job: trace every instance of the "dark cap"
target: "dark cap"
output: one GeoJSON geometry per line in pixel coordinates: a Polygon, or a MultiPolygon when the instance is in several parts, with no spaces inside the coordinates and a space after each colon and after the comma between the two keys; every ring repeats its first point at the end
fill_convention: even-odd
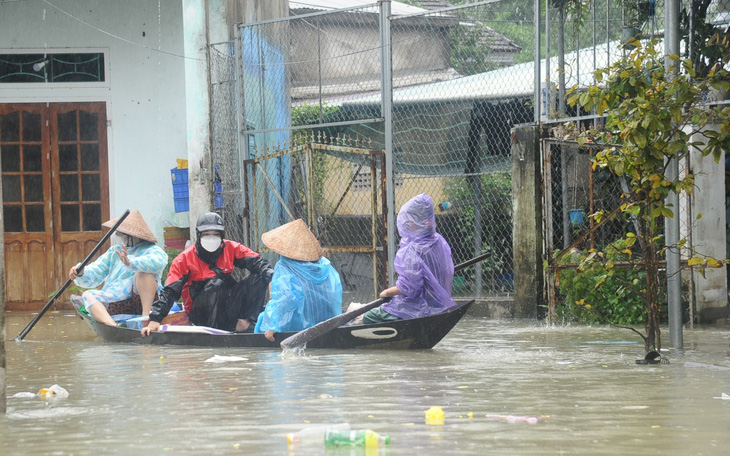
{"type": "Polygon", "coordinates": [[[223,220],[219,214],[213,212],[209,212],[201,215],[197,220],[196,229],[198,233],[209,231],[219,231],[223,233],[225,229],[223,222],[223,220]]]}

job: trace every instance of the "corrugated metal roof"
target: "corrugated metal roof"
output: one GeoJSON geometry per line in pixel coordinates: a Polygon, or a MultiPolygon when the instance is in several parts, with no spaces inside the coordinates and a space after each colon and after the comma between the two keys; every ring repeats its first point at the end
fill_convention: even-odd
{"type": "MultiPolygon", "coordinates": [[[[528,97],[534,95],[534,64],[530,62],[487,72],[441,82],[414,86],[393,91],[393,103],[397,105],[423,103],[464,101],[469,100],[501,100],[517,97],[528,97]]],[[[578,84],[585,86],[593,82],[593,74],[596,68],[602,68],[621,58],[621,51],[617,48],[618,42],[612,42],[608,46],[604,44],[595,48],[595,67],[593,62],[594,52],[593,48],[583,49],[579,53],[573,52],[565,56],[566,89],[578,84]]],[[[343,106],[361,106],[376,105],[381,102],[380,93],[339,103],[343,106]]],[[[551,58],[550,63],[553,82],[557,82],[557,58],[551,58]]],[[[545,80],[543,63],[541,80],[545,80]]]]}
{"type": "MultiPolygon", "coordinates": [[[[290,0],[289,3],[290,10],[295,9],[324,10],[322,11],[350,8],[373,6],[378,3],[374,0],[290,0]]],[[[425,11],[425,9],[394,1],[391,4],[391,14],[396,15],[404,15],[413,14],[425,11]]]]}

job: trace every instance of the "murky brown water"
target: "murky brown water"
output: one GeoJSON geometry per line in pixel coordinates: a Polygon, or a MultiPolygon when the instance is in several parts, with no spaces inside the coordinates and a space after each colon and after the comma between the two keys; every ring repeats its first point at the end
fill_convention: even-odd
{"type": "MultiPolygon", "coordinates": [[[[308,351],[304,356],[281,356],[279,351],[232,349],[228,350],[112,345],[97,339],[79,318],[55,313],[44,316],[23,342],[7,341],[7,415],[0,418],[2,454],[114,455],[151,454],[325,454],[325,447],[287,448],[285,435],[313,423],[349,423],[352,428],[369,428],[391,436],[390,446],[377,452],[329,450],[326,454],[411,455],[532,455],[536,454],[599,455],[725,455],[730,447],[730,400],[721,399],[723,393],[730,394],[730,332],[727,327],[684,331],[685,352],[664,354],[670,365],[638,366],[633,361],[643,357],[643,347],[631,332],[609,328],[572,327],[548,328],[533,322],[502,322],[467,317],[433,351],[367,352],[308,351]],[[36,392],[57,383],[69,391],[68,399],[11,398],[19,392],[36,392]],[[445,413],[444,425],[426,425],[425,410],[440,405],[445,413]],[[223,363],[205,362],[216,355],[247,358],[223,363]],[[537,424],[511,420],[509,416],[539,417],[537,424]]],[[[16,336],[33,316],[11,312],[8,316],[8,339],[16,336]]]]}

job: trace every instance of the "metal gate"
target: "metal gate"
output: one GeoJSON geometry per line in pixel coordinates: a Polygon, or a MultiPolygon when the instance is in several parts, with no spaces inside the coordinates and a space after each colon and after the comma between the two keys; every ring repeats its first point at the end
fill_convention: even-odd
{"type": "Polygon", "coordinates": [[[386,287],[387,268],[386,207],[383,151],[369,149],[362,139],[300,133],[294,136],[293,142],[257,149],[254,158],[244,161],[244,188],[248,189],[248,198],[245,211],[247,223],[246,230],[252,234],[250,242],[252,248],[265,255],[272,252],[261,243],[262,234],[283,224],[298,219],[303,219],[318,239],[326,255],[340,273],[347,302],[371,299],[386,287]]]}
{"type": "MultiPolygon", "coordinates": [[[[600,146],[593,144],[580,146],[574,141],[549,138],[542,140],[542,165],[544,188],[543,198],[544,216],[543,224],[546,272],[546,294],[548,301],[548,318],[552,323],[559,319],[560,307],[574,305],[563,284],[566,274],[575,275],[574,271],[582,266],[582,260],[598,250],[606,252],[629,232],[639,232],[635,219],[620,210],[625,201],[621,196],[629,190],[626,178],[617,176],[606,169],[594,169],[591,165],[591,157],[600,146]],[[591,214],[603,214],[597,220],[591,214]]],[[[692,227],[690,210],[692,195],[683,195],[678,216],[688,240],[686,247],[692,249],[692,227]]],[[[639,252],[627,257],[619,254],[612,258],[608,253],[604,260],[611,263],[617,270],[636,268],[640,260],[639,252]]],[[[694,282],[690,279],[683,290],[682,300],[688,303],[688,316],[690,323],[694,318],[694,282]]],[[[685,157],[680,164],[682,169],[689,169],[689,158],[685,157]]],[[[666,290],[666,275],[662,275],[660,289],[666,290]]],[[[666,268],[666,257],[659,262],[660,269],[666,268]]],[[[605,287],[608,294],[611,287],[605,287]]]]}

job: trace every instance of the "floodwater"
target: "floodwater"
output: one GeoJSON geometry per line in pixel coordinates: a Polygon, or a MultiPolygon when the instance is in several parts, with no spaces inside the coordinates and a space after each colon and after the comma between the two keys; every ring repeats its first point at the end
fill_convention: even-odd
{"type": "MultiPolygon", "coordinates": [[[[685,351],[663,353],[670,364],[636,365],[634,360],[643,358],[643,346],[634,333],[621,329],[578,326],[549,328],[532,321],[497,321],[467,316],[435,349],[422,351],[347,351],[312,350],[284,356],[276,350],[215,349],[117,345],[101,342],[77,317],[49,312],[22,342],[7,341],[7,415],[0,418],[2,454],[107,455],[167,454],[368,455],[726,455],[730,449],[730,395],[730,368],[730,331],[727,327],[684,330],[685,351]],[[288,448],[285,435],[313,424],[349,423],[352,429],[368,428],[391,437],[391,444],[373,451],[326,449],[321,443],[288,448]],[[36,392],[57,383],[69,392],[68,398],[48,399],[12,397],[18,393],[36,392]],[[425,411],[436,405],[444,409],[444,424],[425,424],[425,411]]],[[[7,337],[12,339],[25,327],[33,315],[8,313],[7,337]]]]}

